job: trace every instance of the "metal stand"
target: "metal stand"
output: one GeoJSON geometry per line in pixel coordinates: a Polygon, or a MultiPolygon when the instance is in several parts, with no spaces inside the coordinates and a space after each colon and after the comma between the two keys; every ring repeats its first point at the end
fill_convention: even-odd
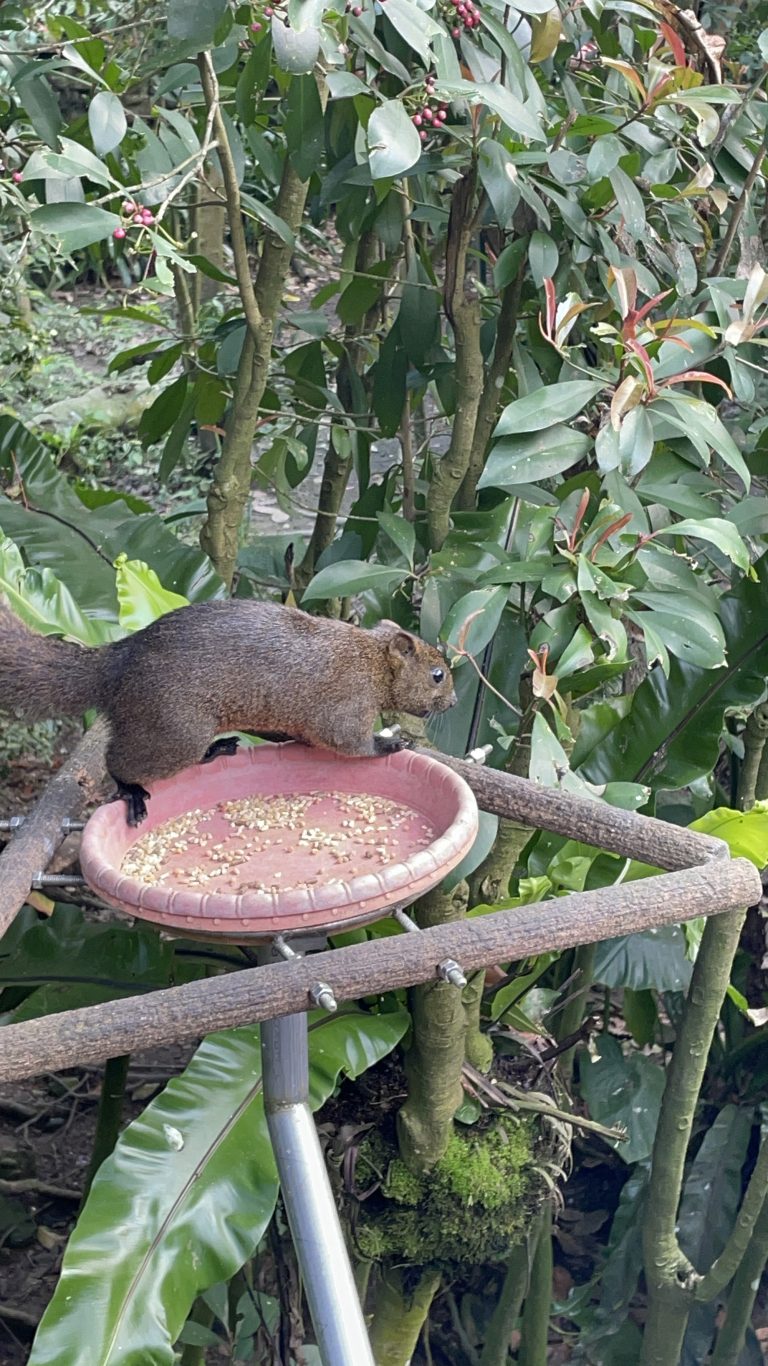
{"type": "Polygon", "coordinates": [[[312,1318],[323,1366],[375,1366],[354,1278],[309,1101],[309,1078],[307,1016],[303,1013],[261,1023],[261,1047],[265,1112],[278,1171],[283,1199],[312,1318]]]}

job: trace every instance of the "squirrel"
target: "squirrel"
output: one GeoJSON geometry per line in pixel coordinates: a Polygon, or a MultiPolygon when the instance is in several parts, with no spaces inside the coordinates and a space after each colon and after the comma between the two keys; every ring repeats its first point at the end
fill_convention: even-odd
{"type": "Polygon", "coordinates": [[[17,709],[30,720],[77,714],[95,707],[108,718],[110,733],[106,754],[107,769],[127,807],[128,824],[137,826],[147,815],[148,786],[187,767],[236,751],[237,737],[215,738],[232,729],[274,739],[292,739],[350,756],[371,756],[403,748],[400,738],[372,734],[376,717],[383,711],[401,711],[422,717],[448,709],[457,701],[450,672],[441,651],[386,619],[370,630],[334,619],[313,617],[297,608],[254,600],[219,600],[179,607],[130,636],[94,649],[32,632],[0,603],[0,706],[17,709]]]}

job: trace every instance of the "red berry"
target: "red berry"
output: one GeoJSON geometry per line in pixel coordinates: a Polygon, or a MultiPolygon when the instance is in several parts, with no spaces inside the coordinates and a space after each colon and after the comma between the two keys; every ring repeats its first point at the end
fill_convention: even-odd
{"type": "Polygon", "coordinates": [[[352,9],[352,13],[354,17],[359,17],[362,15],[363,11],[361,6],[356,6],[352,9]]]}
{"type": "Polygon", "coordinates": [[[460,37],[461,32],[460,28],[455,27],[451,29],[451,35],[455,38],[460,37]]]}
{"type": "Polygon", "coordinates": [[[429,107],[425,106],[422,110],[423,117],[427,122],[431,122],[433,119],[433,112],[429,107]]]}
{"type": "Polygon", "coordinates": [[[113,232],[113,237],[118,240],[125,238],[126,234],[126,229],[123,227],[116,227],[113,232]]]}
{"type": "Polygon", "coordinates": [[[417,114],[412,117],[412,122],[416,127],[420,127],[423,122],[422,116],[419,114],[417,114]]]}
{"type": "Polygon", "coordinates": [[[426,142],[427,138],[427,134],[426,131],[422,130],[419,135],[422,142],[426,142]]]}
{"type": "Polygon", "coordinates": [[[264,15],[267,17],[271,17],[274,12],[272,6],[267,6],[264,10],[264,15]]]}
{"type": "Polygon", "coordinates": [[[435,116],[435,121],[440,122],[444,122],[448,114],[443,110],[439,110],[435,116]]]}
{"type": "Polygon", "coordinates": [[[125,214],[133,214],[136,210],[136,206],[134,202],[126,199],[122,204],[122,212],[125,214]]]}
{"type": "Polygon", "coordinates": [[[153,224],[155,220],[153,215],[150,210],[145,210],[141,216],[143,225],[147,226],[153,224]]]}
{"type": "Polygon", "coordinates": [[[254,32],[258,32],[262,30],[262,26],[259,22],[255,22],[251,24],[251,30],[254,32]]]}
{"type": "Polygon", "coordinates": [[[20,171],[16,171],[12,173],[12,178],[15,183],[21,183],[23,179],[23,175],[20,171]]]}

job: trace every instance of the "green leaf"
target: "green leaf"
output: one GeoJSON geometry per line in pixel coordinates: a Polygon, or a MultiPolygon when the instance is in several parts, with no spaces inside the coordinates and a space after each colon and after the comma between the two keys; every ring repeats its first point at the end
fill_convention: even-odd
{"type": "Polygon", "coordinates": [[[412,568],[415,554],[416,541],[414,525],[403,517],[385,511],[378,513],[378,519],[382,528],[404,556],[408,566],[412,568]]]}
{"type": "Polygon", "coordinates": [[[439,338],[440,298],[420,261],[413,259],[408,265],[406,281],[403,287],[399,313],[399,326],[408,359],[417,367],[423,365],[427,353],[439,338]]]}
{"type": "Polygon", "coordinates": [[[225,595],[225,589],[207,557],[198,549],[180,542],[155,513],[134,514],[123,499],[111,501],[84,515],[84,504],[36,437],[16,420],[0,414],[0,485],[22,481],[28,504],[0,497],[0,526],[14,539],[37,569],[49,568],[69,588],[83,610],[114,625],[118,614],[113,563],[119,554],[145,561],[159,574],[168,588],[196,601],[225,595]]]}
{"type": "Polygon", "coordinates": [[[579,771],[594,784],[619,779],[651,782],[654,787],[679,788],[710,772],[716,762],[725,711],[752,707],[763,696],[768,668],[768,561],[764,558],[757,564],[758,581],[743,580],[734,591],[720,598],[719,611],[726,641],[727,665],[716,671],[697,668],[672,658],[668,678],[657,667],[636,691],[630,712],[590,752],[579,771]]]}
{"type": "Polygon", "coordinates": [[[272,22],[272,39],[276,63],[282,70],[298,75],[311,75],[320,52],[321,30],[315,27],[304,28],[300,32],[274,15],[272,22]]]}
{"type": "Polygon", "coordinates": [[[610,180],[625,227],[630,236],[636,240],[646,232],[646,217],[642,196],[633,181],[620,166],[616,166],[611,173],[610,180]]]}
{"type": "Polygon", "coordinates": [[[293,75],[285,102],[285,130],[289,157],[297,174],[302,181],[306,181],[318,167],[322,156],[324,140],[323,112],[316,81],[313,75],[293,75]]]}
{"type": "MultiPolygon", "coordinates": [[[[506,488],[545,479],[564,472],[582,460],[589,451],[589,439],[586,434],[563,425],[557,425],[519,437],[507,437],[495,443],[479,480],[479,487],[506,488]]],[[[542,396],[550,390],[541,390],[537,393],[542,396]]],[[[544,406],[540,397],[539,408],[544,406]]],[[[527,399],[516,401],[523,404],[527,399]]]]}
{"type": "Polygon", "coordinates": [[[151,405],[143,411],[139,424],[138,434],[145,448],[159,440],[173,425],[180,413],[187,393],[188,378],[185,373],[161,391],[151,405]]]}
{"type": "MultiPolygon", "coordinates": [[[[517,183],[518,171],[512,157],[502,144],[490,138],[483,138],[479,148],[478,167],[481,182],[491,202],[499,226],[506,230],[512,228],[512,219],[521,198],[517,183]]],[[[502,258],[507,256],[518,243],[514,242],[504,248],[494,268],[494,280],[498,288],[502,287],[498,280],[502,258]]],[[[508,278],[513,278],[515,271],[508,278]]]]}
{"type": "Polygon", "coordinates": [[[336,310],[341,321],[346,325],[353,325],[362,320],[366,314],[381,297],[391,273],[390,263],[386,261],[373,262],[366,272],[365,276],[355,276],[344,290],[337,301],[336,310]]]}
{"type": "Polygon", "coordinates": [[[440,636],[447,644],[456,648],[462,648],[475,657],[495,635],[509,595],[505,587],[489,587],[473,591],[463,596],[453,605],[441,626],[440,636]]]}
{"type": "Polygon", "coordinates": [[[623,1055],[619,1042],[610,1035],[602,1033],[598,1042],[599,1056],[591,1059],[588,1067],[582,1069],[581,1086],[591,1118],[607,1126],[623,1125],[628,1135],[627,1141],[614,1143],[615,1151],[628,1164],[640,1161],[650,1154],[654,1141],[665,1080],[664,1070],[649,1057],[638,1053],[623,1055]]]}
{"type": "Polygon", "coordinates": [[[400,36],[421,58],[425,66],[430,67],[431,61],[430,40],[444,31],[425,10],[407,0],[387,0],[385,10],[386,18],[400,36]]]}
{"type": "Polygon", "coordinates": [[[116,228],[121,225],[120,217],[97,206],[82,203],[63,202],[49,204],[33,209],[29,216],[33,229],[58,237],[62,249],[66,252],[74,251],[110,237],[116,228]]]}
{"type": "Polygon", "coordinates": [[[445,99],[466,99],[470,105],[480,103],[499,116],[513,135],[539,143],[547,142],[546,134],[532,111],[504,87],[494,83],[464,81],[439,81],[435,88],[438,96],[445,99]]]}
{"type": "Polygon", "coordinates": [[[24,169],[24,180],[29,181],[37,179],[61,179],[68,180],[74,177],[84,177],[96,184],[108,187],[118,185],[102,161],[87,148],[69,138],[61,138],[61,152],[52,151],[48,148],[39,148],[30,157],[24,169]]]}
{"type": "Polygon", "coordinates": [[[380,349],[373,376],[372,406],[383,436],[391,437],[397,432],[401,424],[406,394],[407,368],[407,357],[402,343],[399,325],[395,320],[380,349]]]}
{"type": "Polygon", "coordinates": [[[204,50],[212,45],[217,27],[227,8],[227,0],[169,0],[168,9],[168,37],[188,43],[191,51],[204,50]]]}
{"type": "Polygon", "coordinates": [[[400,100],[390,100],[375,109],[370,118],[366,132],[369,152],[369,162],[372,178],[378,180],[400,176],[412,168],[421,157],[421,142],[418,133],[400,100]]]}
{"type": "Polygon", "coordinates": [[[147,564],[137,560],[130,561],[122,554],[115,563],[120,626],[129,631],[135,631],[143,628],[162,615],[187,605],[188,599],[165,589],[157,575],[147,564]]]}
{"type": "Polygon", "coordinates": [[[716,615],[704,605],[690,597],[650,591],[635,592],[633,600],[651,608],[651,616],[628,608],[627,613],[641,628],[648,623],[673,655],[704,669],[720,668],[725,661],[725,643],[722,628],[716,615]]]}
{"type": "Polygon", "coordinates": [[[43,76],[32,73],[18,78],[13,81],[23,106],[38,136],[52,149],[58,148],[58,135],[63,122],[58,103],[47,80],[43,76]]]}
{"type": "Polygon", "coordinates": [[[759,801],[746,813],[723,807],[717,808],[696,819],[690,826],[692,830],[724,840],[728,844],[732,857],[743,857],[749,859],[761,872],[768,864],[768,802],[759,801]]]}
{"type": "Polygon", "coordinates": [[[101,91],[94,96],[88,108],[88,122],[95,150],[101,156],[108,154],[119,146],[127,130],[127,122],[121,101],[115,94],[107,91],[101,91]]]}
{"type": "MultiPolygon", "coordinates": [[[[176,1358],[172,1349],[196,1297],[207,1288],[230,1278],[253,1254],[272,1216],[279,1186],[264,1113],[257,1028],[250,1027],[212,1035],[201,1045],[190,1064],[121,1136],[112,1155],[102,1164],[67,1248],[57,1289],[37,1331],[29,1366],[84,1363],[84,1343],[88,1366],[110,1366],[117,1361],[171,1366],[176,1358]]],[[[311,1105],[316,1110],[332,1093],[342,1072],[356,1077],[391,1051],[406,1032],[409,1017],[404,1011],[376,1016],[347,1011],[312,1023],[309,1036],[311,1105]]]]}
{"type": "Polygon", "coordinates": [[[371,95],[372,89],[351,71],[329,71],[326,78],[331,100],[351,98],[361,95],[371,95]]]}
{"type": "Polygon", "coordinates": [[[652,406],[691,440],[698,440],[704,446],[714,449],[721,458],[740,478],[747,493],[750,487],[751,476],[740,451],[712,405],[686,394],[665,391],[663,399],[655,400],[652,406]]]}
{"type": "Polygon", "coordinates": [[[682,1250],[700,1273],[706,1272],[722,1251],[734,1226],[742,1196],[742,1169],[745,1162],[752,1132],[754,1116],[752,1108],[726,1104],[716,1116],[713,1123],[705,1128],[702,1142],[688,1172],[677,1218],[677,1232],[682,1250]]]}
{"type": "Polygon", "coordinates": [[[670,925],[605,941],[597,945],[594,973],[594,981],[614,989],[629,988],[637,992],[647,990],[683,992],[688,989],[692,971],[692,964],[686,954],[686,942],[681,926],[670,925]]]}
{"type": "Polygon", "coordinates": [[[497,437],[528,432],[535,432],[566,421],[578,414],[606,386],[604,381],[575,380],[557,383],[535,391],[510,403],[503,411],[493,435],[497,437]]]}
{"type": "Polygon", "coordinates": [[[322,569],[315,575],[302,595],[302,602],[346,596],[369,589],[377,589],[387,593],[391,592],[408,577],[408,570],[372,564],[362,560],[341,560],[322,569]]]}
{"type": "Polygon", "coordinates": [[[537,287],[541,287],[545,278],[551,278],[555,275],[559,261],[558,247],[549,235],[539,230],[535,230],[531,235],[529,245],[529,261],[533,280],[537,287]]]}
{"type": "Polygon", "coordinates": [[[745,573],[749,568],[749,553],[747,547],[733,524],[721,518],[710,518],[704,521],[686,519],[655,532],[656,537],[668,535],[684,535],[712,543],[745,573]]]}
{"type": "MultiPolygon", "coordinates": [[[[48,569],[29,568],[25,565],[17,545],[0,530],[0,599],[5,598],[12,611],[28,626],[42,634],[63,634],[91,646],[101,645],[116,634],[108,623],[90,618],[83,613],[66,586],[48,569]]],[[[0,522],[3,509],[0,503],[0,522]]]]}

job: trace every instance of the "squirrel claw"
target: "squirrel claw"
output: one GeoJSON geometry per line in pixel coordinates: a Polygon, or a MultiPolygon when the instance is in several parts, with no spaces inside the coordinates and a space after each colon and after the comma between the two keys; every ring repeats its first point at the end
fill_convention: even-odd
{"type": "Polygon", "coordinates": [[[150,799],[150,793],[139,784],[131,784],[117,780],[117,797],[126,801],[127,807],[127,822],[129,826],[136,827],[146,818],[147,814],[146,800],[150,799]]]}
{"type": "Polygon", "coordinates": [[[383,729],[374,735],[374,752],[378,755],[385,755],[398,752],[407,747],[407,742],[401,737],[399,725],[383,729]]]}
{"type": "Polygon", "coordinates": [[[237,735],[217,738],[208,748],[204,754],[201,763],[208,763],[221,756],[234,756],[237,751],[239,741],[237,735]]]}

